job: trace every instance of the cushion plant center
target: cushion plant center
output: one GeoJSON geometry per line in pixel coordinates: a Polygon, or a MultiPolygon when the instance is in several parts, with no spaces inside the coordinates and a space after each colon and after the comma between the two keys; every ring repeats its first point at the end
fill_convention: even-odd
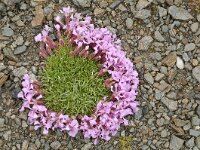
{"type": "Polygon", "coordinates": [[[92,113],[95,108],[96,104],[101,100],[102,100],[104,96],[109,96],[109,91],[105,88],[104,83],[105,77],[98,77],[99,68],[99,64],[93,61],[94,60],[87,59],[77,56],[74,57],[69,55],[69,53],[72,49],[69,47],[60,47],[58,51],[50,56],[45,60],[46,67],[44,69],[41,74],[42,90],[44,94],[44,101],[46,106],[50,109],[54,111],[61,112],[71,115],[75,116],[79,114],[83,115],[92,113]]]}

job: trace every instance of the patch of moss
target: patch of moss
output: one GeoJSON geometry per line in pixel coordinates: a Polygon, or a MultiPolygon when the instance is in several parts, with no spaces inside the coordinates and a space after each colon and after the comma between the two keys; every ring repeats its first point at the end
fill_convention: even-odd
{"type": "Polygon", "coordinates": [[[104,81],[106,77],[98,77],[99,68],[97,63],[92,60],[83,58],[78,56],[73,57],[68,54],[73,49],[70,47],[65,47],[60,47],[56,53],[48,57],[45,61],[46,66],[41,74],[42,90],[44,94],[44,100],[45,104],[49,109],[58,112],[62,112],[74,116],[81,114],[82,115],[93,113],[92,112],[98,102],[103,99],[104,96],[109,96],[109,92],[104,86],[104,81]]]}
{"type": "Polygon", "coordinates": [[[132,137],[128,136],[129,137],[121,137],[119,140],[119,142],[121,150],[131,150],[132,148],[131,147],[132,143],[131,145],[132,137]]]}

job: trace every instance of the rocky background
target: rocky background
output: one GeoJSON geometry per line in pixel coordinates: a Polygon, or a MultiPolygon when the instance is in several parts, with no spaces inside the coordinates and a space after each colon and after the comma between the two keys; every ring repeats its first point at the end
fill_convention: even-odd
{"type": "Polygon", "coordinates": [[[51,149],[64,150],[147,150],[153,149],[156,150],[199,150],[200,148],[200,0],[0,0],[0,108],[0,149],[5,150],[47,150],[51,149]],[[28,71],[33,77],[37,75],[39,62],[38,51],[39,45],[34,42],[33,37],[41,31],[43,24],[53,25],[53,19],[59,12],[59,8],[68,5],[76,8],[78,12],[93,16],[93,21],[96,26],[109,28],[113,32],[122,40],[123,46],[129,56],[134,62],[139,73],[140,81],[139,94],[138,98],[141,107],[137,114],[129,117],[129,126],[121,128],[120,132],[108,142],[100,141],[96,146],[92,144],[91,140],[85,139],[80,135],[73,139],[58,131],[52,132],[46,136],[42,135],[41,130],[35,131],[32,126],[28,126],[26,113],[19,113],[21,102],[16,96],[20,89],[20,80],[22,75],[28,71]]]}

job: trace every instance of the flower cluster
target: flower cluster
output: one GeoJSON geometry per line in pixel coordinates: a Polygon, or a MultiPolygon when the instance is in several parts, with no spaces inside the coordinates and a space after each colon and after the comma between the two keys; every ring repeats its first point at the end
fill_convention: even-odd
{"type": "Polygon", "coordinates": [[[112,93],[112,95],[109,101],[105,100],[100,101],[97,105],[94,113],[89,116],[70,117],[61,113],[58,113],[48,110],[42,102],[42,94],[37,92],[34,82],[30,80],[28,74],[24,75],[22,84],[23,88],[18,96],[23,99],[23,104],[21,111],[25,108],[29,109],[28,119],[30,123],[34,125],[36,129],[40,127],[44,127],[44,133],[47,134],[49,129],[59,129],[62,131],[67,131],[70,136],[75,137],[78,131],[82,131],[85,138],[91,138],[95,139],[95,143],[99,139],[109,140],[113,136],[116,134],[121,124],[127,125],[128,121],[124,118],[128,115],[134,114],[137,110],[137,100],[136,102],[137,88],[139,83],[138,74],[129,58],[126,58],[126,55],[121,46],[121,41],[117,39],[115,34],[113,34],[105,28],[95,28],[93,24],[91,24],[91,18],[87,16],[84,19],[79,13],[73,13],[73,9],[69,7],[62,9],[60,12],[65,16],[65,24],[62,20],[62,17],[58,16],[55,19],[57,23],[55,26],[59,43],[59,45],[47,36],[51,29],[47,25],[42,32],[35,37],[35,41],[41,41],[45,43],[45,47],[41,48],[40,55],[45,58],[49,56],[55,50],[61,45],[64,46],[66,42],[61,36],[62,32],[67,37],[71,44],[77,47],[69,53],[72,55],[78,55],[101,62],[102,66],[99,72],[99,76],[100,76],[107,72],[111,77],[105,81],[106,87],[110,89],[112,93]]]}

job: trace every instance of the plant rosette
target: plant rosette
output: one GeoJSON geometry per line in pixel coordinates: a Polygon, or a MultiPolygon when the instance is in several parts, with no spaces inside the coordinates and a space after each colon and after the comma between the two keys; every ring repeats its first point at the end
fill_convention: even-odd
{"type": "Polygon", "coordinates": [[[91,17],[87,16],[83,17],[68,6],[60,10],[61,16],[55,17],[56,24],[54,25],[57,36],[58,42],[56,42],[47,35],[53,30],[46,25],[41,33],[35,37],[35,41],[44,43],[40,50],[40,56],[45,60],[41,64],[43,70],[38,81],[33,81],[28,74],[25,74],[22,80],[22,90],[17,96],[24,101],[20,111],[28,110],[28,120],[31,125],[34,125],[35,131],[39,128],[43,128],[43,133],[47,134],[49,129],[55,130],[58,129],[69,134],[70,137],[75,137],[79,131],[82,132],[85,138],[93,138],[95,143],[100,139],[108,140],[117,133],[121,125],[128,125],[128,120],[124,117],[134,114],[138,109],[138,103],[136,100],[138,84],[139,84],[138,74],[133,64],[123,51],[120,40],[106,28],[95,28],[91,21],[91,17]],[[105,86],[99,88],[101,84],[105,86]],[[96,75],[94,71],[98,71],[96,75]],[[83,69],[79,66],[84,66],[83,69]],[[79,78],[76,80],[76,75],[79,78]],[[81,76],[84,72],[86,74],[81,76]],[[83,83],[78,84],[79,81],[83,83]],[[108,95],[103,96],[104,93],[108,95]],[[96,97],[100,99],[98,101],[96,97]]]}

